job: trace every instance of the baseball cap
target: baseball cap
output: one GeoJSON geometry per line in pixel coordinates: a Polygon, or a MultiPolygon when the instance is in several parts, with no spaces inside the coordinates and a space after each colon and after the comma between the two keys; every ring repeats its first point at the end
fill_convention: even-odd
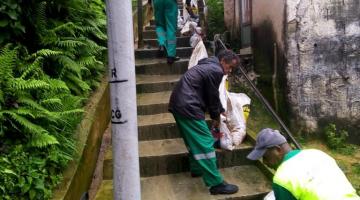
{"type": "Polygon", "coordinates": [[[283,135],[277,130],[274,130],[270,128],[267,128],[263,129],[259,132],[256,140],[256,144],[253,150],[250,154],[248,154],[247,158],[251,160],[257,160],[263,156],[267,149],[272,147],[286,143],[287,141],[283,135]]]}

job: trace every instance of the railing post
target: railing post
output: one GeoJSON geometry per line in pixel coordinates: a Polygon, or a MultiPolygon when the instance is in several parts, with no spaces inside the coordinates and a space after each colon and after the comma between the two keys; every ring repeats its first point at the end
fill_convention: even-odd
{"type": "Polygon", "coordinates": [[[143,0],[137,0],[137,15],[138,31],[138,47],[142,47],[143,45],[143,0]]]}

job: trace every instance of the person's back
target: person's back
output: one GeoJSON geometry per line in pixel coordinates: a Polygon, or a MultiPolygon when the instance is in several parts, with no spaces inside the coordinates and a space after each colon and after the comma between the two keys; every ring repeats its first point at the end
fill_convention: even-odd
{"type": "Polygon", "coordinates": [[[170,99],[169,106],[169,110],[176,113],[189,118],[196,119],[205,119],[205,114],[206,109],[209,109],[210,115],[213,115],[212,110],[218,110],[214,115],[220,113],[221,105],[219,99],[212,98],[218,96],[218,88],[223,77],[224,73],[217,57],[211,57],[200,60],[197,65],[187,71],[183,76],[177,85],[174,89],[170,99]]]}
{"type": "Polygon", "coordinates": [[[290,192],[297,200],[331,200],[360,199],[356,194],[356,192],[336,163],[335,160],[325,153],[318,150],[308,149],[310,150],[302,150],[286,160],[278,167],[273,180],[274,184],[284,188],[290,192]]]}

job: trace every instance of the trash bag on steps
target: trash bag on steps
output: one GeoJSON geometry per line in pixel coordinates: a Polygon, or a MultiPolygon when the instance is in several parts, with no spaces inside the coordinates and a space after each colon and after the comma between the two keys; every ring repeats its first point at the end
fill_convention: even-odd
{"type": "Polygon", "coordinates": [[[204,44],[202,40],[200,40],[196,45],[194,49],[193,50],[192,54],[189,61],[188,68],[189,69],[194,66],[197,65],[198,61],[204,58],[207,58],[208,56],[205,45],[204,44]]]}
{"type": "Polygon", "coordinates": [[[230,131],[231,131],[232,139],[233,144],[236,146],[240,145],[244,139],[246,135],[246,124],[249,108],[249,106],[251,102],[251,100],[246,94],[242,93],[230,93],[232,92],[228,93],[227,108],[226,112],[227,118],[227,125],[230,131]]]}
{"type": "Polygon", "coordinates": [[[190,39],[190,46],[194,48],[191,56],[189,61],[188,68],[189,69],[194,66],[197,65],[198,61],[204,58],[207,58],[208,56],[206,48],[202,40],[202,32],[201,28],[196,26],[197,25],[193,23],[191,24],[190,25],[190,30],[192,33],[192,35],[190,39]]]}
{"type": "Polygon", "coordinates": [[[228,77],[224,76],[219,88],[220,100],[225,110],[225,115],[227,116],[222,116],[220,126],[220,132],[222,132],[222,136],[220,139],[220,148],[228,150],[233,150],[237,146],[241,144],[244,139],[246,135],[246,123],[250,108],[251,99],[245,94],[241,93],[232,93],[227,91],[226,82],[227,78],[228,77]]]}

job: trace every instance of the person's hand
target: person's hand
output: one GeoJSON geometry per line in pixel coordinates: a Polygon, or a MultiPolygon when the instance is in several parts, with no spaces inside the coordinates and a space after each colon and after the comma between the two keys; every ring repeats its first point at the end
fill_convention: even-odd
{"type": "Polygon", "coordinates": [[[216,120],[212,120],[212,128],[215,129],[219,129],[220,123],[220,118],[216,120]]]}

